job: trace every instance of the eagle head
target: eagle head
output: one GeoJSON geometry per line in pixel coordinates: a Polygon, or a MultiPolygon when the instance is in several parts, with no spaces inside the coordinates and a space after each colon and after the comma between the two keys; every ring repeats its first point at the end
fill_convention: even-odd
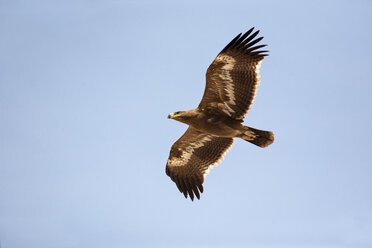
{"type": "Polygon", "coordinates": [[[171,119],[176,119],[174,120],[180,119],[181,115],[182,117],[182,112],[184,111],[179,111],[172,113],[168,115],[168,118],[171,119]]]}
{"type": "Polygon", "coordinates": [[[186,124],[190,124],[191,120],[198,115],[196,110],[195,109],[191,109],[191,110],[178,111],[170,114],[168,116],[169,119],[173,119],[186,124]]]}

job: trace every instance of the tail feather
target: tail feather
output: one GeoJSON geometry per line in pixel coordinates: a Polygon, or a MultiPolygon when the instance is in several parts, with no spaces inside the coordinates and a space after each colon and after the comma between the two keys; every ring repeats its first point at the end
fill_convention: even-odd
{"type": "Polygon", "coordinates": [[[268,146],[273,143],[274,139],[274,135],[273,132],[260,130],[245,126],[245,130],[241,136],[240,137],[245,140],[251,143],[263,148],[268,146]]]}

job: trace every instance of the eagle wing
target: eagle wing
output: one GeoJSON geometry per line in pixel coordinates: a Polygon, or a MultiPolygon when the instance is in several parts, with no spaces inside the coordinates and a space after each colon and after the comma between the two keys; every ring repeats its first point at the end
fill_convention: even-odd
{"type": "Polygon", "coordinates": [[[208,174],[211,166],[215,166],[222,160],[224,155],[232,145],[234,141],[233,138],[226,138],[214,136],[200,131],[191,127],[190,126],[187,130],[172,146],[166,167],[166,173],[176,184],[181,193],[187,198],[188,194],[193,201],[195,195],[200,200],[200,195],[203,191],[203,184],[205,176],[208,174]]]}
{"type": "Polygon", "coordinates": [[[218,55],[206,71],[206,85],[203,97],[198,107],[215,114],[223,114],[238,120],[243,120],[253,102],[259,82],[259,70],[261,62],[268,51],[257,50],[267,45],[255,45],[264,38],[262,37],[254,39],[260,31],[257,31],[252,34],[253,28],[244,34],[240,34],[233,39],[218,55]]]}

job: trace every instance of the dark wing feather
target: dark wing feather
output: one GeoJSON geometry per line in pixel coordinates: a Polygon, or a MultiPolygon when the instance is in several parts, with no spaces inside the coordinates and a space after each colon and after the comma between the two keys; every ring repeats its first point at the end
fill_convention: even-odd
{"type": "Polygon", "coordinates": [[[260,64],[267,52],[259,49],[267,45],[259,45],[255,46],[263,37],[256,38],[259,32],[258,30],[252,34],[254,27],[244,34],[240,34],[233,39],[218,55],[209,67],[206,74],[206,86],[203,97],[198,107],[215,114],[223,114],[238,120],[242,120],[248,111],[253,102],[259,82],[259,70],[260,64]]]}
{"type": "Polygon", "coordinates": [[[203,184],[205,176],[209,173],[209,168],[222,160],[224,155],[233,144],[233,138],[229,138],[217,137],[200,131],[191,127],[190,126],[187,130],[172,146],[166,167],[166,173],[176,184],[181,193],[187,198],[188,194],[193,201],[194,195],[200,200],[200,195],[203,191],[203,184]]]}

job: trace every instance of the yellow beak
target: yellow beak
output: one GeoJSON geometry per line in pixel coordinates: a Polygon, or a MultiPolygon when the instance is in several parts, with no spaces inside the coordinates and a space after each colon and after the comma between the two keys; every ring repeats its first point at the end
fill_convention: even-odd
{"type": "Polygon", "coordinates": [[[180,114],[176,114],[172,113],[168,115],[168,118],[172,119],[176,117],[180,116],[180,114]]]}

